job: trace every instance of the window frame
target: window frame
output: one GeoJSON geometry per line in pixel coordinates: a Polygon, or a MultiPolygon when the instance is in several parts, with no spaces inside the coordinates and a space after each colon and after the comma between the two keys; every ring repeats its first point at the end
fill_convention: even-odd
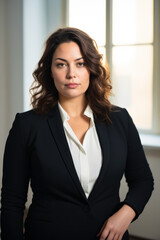
{"type": "MultiPolygon", "coordinates": [[[[150,130],[146,130],[138,128],[138,131],[144,135],[145,134],[156,135],[160,135],[160,70],[159,66],[160,58],[160,43],[159,45],[160,39],[160,14],[159,16],[160,8],[160,1],[158,0],[153,0],[154,7],[153,9],[154,13],[153,26],[153,89],[152,87],[153,95],[152,93],[153,99],[152,124],[152,129],[150,130]]],[[[107,59],[106,59],[109,65],[111,73],[111,79],[113,79],[112,76],[112,47],[114,46],[112,43],[112,0],[106,0],[106,42],[104,47],[105,47],[106,52],[105,54],[107,59]]],[[[69,0],[66,0],[66,24],[68,27],[68,23],[69,15],[68,17],[69,9],[69,0]]]]}
{"type": "Polygon", "coordinates": [[[153,134],[159,134],[160,136],[160,70],[159,66],[160,58],[160,43],[159,45],[160,39],[160,14],[159,16],[160,8],[160,1],[158,0],[154,0],[154,42],[153,61],[153,134]]]}
{"type": "MultiPolygon", "coordinates": [[[[159,65],[160,59],[160,43],[159,45],[160,39],[160,14],[159,16],[160,8],[160,1],[158,0],[154,0],[153,2],[154,6],[153,11],[154,11],[153,16],[154,16],[153,21],[153,84],[152,93],[153,99],[152,124],[152,129],[150,130],[146,130],[138,128],[139,132],[143,134],[149,134],[160,135],[160,69],[158,63],[159,65]]],[[[106,52],[107,60],[109,64],[111,72],[111,79],[113,79],[112,76],[112,49],[114,46],[112,43],[112,0],[107,0],[106,3],[106,33],[110,33],[106,35],[106,52]]]]}

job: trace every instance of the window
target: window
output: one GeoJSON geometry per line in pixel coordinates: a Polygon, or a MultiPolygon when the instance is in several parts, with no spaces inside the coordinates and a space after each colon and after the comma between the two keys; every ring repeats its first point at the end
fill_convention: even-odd
{"type": "Polygon", "coordinates": [[[152,128],[153,120],[152,121],[153,98],[152,93],[153,95],[153,48],[154,44],[153,35],[153,0],[136,0],[132,1],[122,0],[121,1],[113,0],[112,9],[112,69],[113,85],[116,96],[114,101],[122,106],[125,106],[129,111],[133,117],[139,128],[149,130],[152,128]]]}
{"type": "Polygon", "coordinates": [[[84,31],[90,35],[93,39],[95,39],[97,44],[98,44],[100,52],[104,55],[104,59],[105,58],[106,52],[105,46],[106,42],[106,11],[105,13],[106,5],[106,0],[96,1],[98,0],[80,0],[82,1],[69,0],[68,3],[69,4],[68,9],[68,25],[74,27],[76,27],[84,31]]]}
{"type": "Polygon", "coordinates": [[[94,0],[82,1],[68,0],[68,25],[82,29],[95,39],[99,47],[100,52],[104,54],[104,59],[107,57],[110,67],[112,75],[113,95],[114,94],[111,100],[114,104],[127,108],[133,119],[137,127],[144,133],[160,133],[160,124],[158,120],[160,117],[159,100],[159,91],[158,86],[160,85],[159,76],[160,76],[158,64],[159,58],[157,39],[160,39],[160,27],[158,23],[160,19],[159,15],[160,7],[160,2],[151,0],[111,0],[100,0],[102,1],[94,0]]]}

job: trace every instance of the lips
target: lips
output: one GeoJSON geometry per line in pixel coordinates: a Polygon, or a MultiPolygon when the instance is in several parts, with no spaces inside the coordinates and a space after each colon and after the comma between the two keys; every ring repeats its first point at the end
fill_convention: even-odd
{"type": "Polygon", "coordinates": [[[67,87],[73,89],[78,87],[80,85],[76,83],[69,83],[64,85],[67,87]]]}

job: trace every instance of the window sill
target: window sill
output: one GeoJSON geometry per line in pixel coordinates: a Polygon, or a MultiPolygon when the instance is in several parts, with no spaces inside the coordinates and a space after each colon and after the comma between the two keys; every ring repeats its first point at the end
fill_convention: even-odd
{"type": "Polygon", "coordinates": [[[143,146],[145,149],[151,149],[160,150],[160,135],[143,134],[140,134],[140,138],[143,146]]]}

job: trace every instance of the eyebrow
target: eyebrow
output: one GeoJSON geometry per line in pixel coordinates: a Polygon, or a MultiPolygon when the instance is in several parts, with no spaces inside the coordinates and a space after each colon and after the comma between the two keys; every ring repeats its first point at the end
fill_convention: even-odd
{"type": "MultiPolygon", "coordinates": [[[[57,58],[54,60],[60,60],[66,62],[67,62],[67,60],[62,58],[57,58]]],[[[78,58],[74,60],[75,62],[80,60],[84,58],[83,57],[79,57],[81,58],[78,58]]]]}

